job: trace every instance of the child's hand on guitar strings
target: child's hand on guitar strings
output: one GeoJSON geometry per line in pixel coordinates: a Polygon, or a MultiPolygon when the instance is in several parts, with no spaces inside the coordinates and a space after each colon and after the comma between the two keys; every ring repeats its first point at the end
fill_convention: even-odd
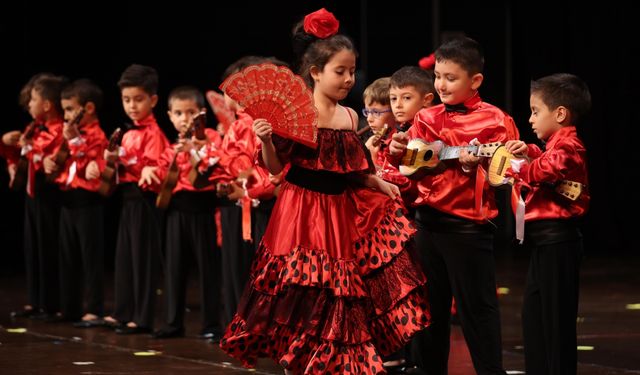
{"type": "Polygon", "coordinates": [[[390,143],[389,150],[391,155],[400,155],[404,153],[406,149],[406,145],[408,144],[409,140],[409,135],[404,132],[398,132],[392,135],[392,142],[390,143]]]}
{"type": "Polygon", "coordinates": [[[520,140],[510,140],[505,143],[505,148],[512,154],[516,156],[522,157],[526,156],[528,151],[528,147],[525,142],[524,142],[520,140]]]}

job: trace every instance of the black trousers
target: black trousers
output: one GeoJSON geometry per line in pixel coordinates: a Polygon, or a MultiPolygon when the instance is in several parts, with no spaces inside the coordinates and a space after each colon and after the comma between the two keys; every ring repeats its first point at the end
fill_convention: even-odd
{"type": "Polygon", "coordinates": [[[236,311],[244,290],[245,285],[248,280],[252,261],[258,246],[266,229],[275,199],[262,201],[258,207],[252,209],[252,233],[253,243],[242,240],[242,209],[233,202],[225,201],[220,208],[223,239],[221,253],[224,315],[225,326],[231,321],[236,311]]]}
{"type": "Polygon", "coordinates": [[[23,241],[29,303],[36,309],[40,309],[47,313],[52,314],[59,311],[59,272],[58,263],[59,253],[58,240],[60,205],[59,192],[57,185],[46,183],[44,173],[36,173],[34,191],[34,197],[25,196],[25,207],[23,241]]]}
{"type": "Polygon", "coordinates": [[[417,252],[427,279],[427,290],[432,316],[431,326],[415,336],[411,346],[412,361],[431,375],[446,375],[448,371],[448,361],[450,345],[450,316],[452,297],[456,300],[459,317],[466,342],[477,374],[505,374],[502,365],[501,326],[496,292],[495,265],[493,255],[493,234],[489,228],[451,217],[447,218],[449,223],[443,224],[444,216],[425,218],[425,214],[418,209],[416,221],[418,231],[415,239],[417,252]]]}
{"type": "Polygon", "coordinates": [[[102,316],[104,312],[104,217],[102,199],[97,193],[79,189],[72,191],[62,192],[63,200],[60,216],[60,284],[61,312],[65,318],[76,319],[81,318],[84,312],[102,316]],[[86,290],[87,298],[87,307],[83,310],[83,296],[86,290]]]}
{"type": "MultiPolygon", "coordinates": [[[[532,245],[532,250],[523,302],[522,316],[526,373],[530,375],[569,375],[577,373],[577,342],[576,321],[578,309],[579,287],[579,272],[583,250],[582,239],[578,236],[564,237],[561,242],[547,241],[536,241],[536,229],[528,224],[525,232],[532,245]]],[[[554,224],[556,231],[559,227],[554,224]]],[[[571,232],[576,233],[575,227],[571,232]]]]}
{"type": "Polygon", "coordinates": [[[115,300],[113,317],[120,322],[134,322],[138,327],[153,328],[155,299],[158,275],[160,268],[161,244],[160,246],[159,214],[155,206],[155,194],[143,192],[134,184],[126,184],[121,186],[123,197],[123,202],[117,237],[115,259],[115,300]]]}
{"type": "Polygon", "coordinates": [[[192,259],[195,259],[199,271],[200,295],[202,310],[202,330],[221,330],[220,314],[221,272],[220,254],[216,244],[215,204],[208,204],[207,195],[215,199],[215,193],[211,192],[202,193],[184,192],[175,195],[172,199],[172,203],[166,214],[165,253],[166,257],[165,288],[167,308],[166,322],[168,326],[179,328],[183,327],[184,316],[189,267],[192,259]]]}

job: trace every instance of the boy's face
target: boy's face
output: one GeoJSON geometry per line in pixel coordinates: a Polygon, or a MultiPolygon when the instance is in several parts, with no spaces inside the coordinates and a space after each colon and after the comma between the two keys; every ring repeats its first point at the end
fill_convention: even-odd
{"type": "Polygon", "coordinates": [[[453,105],[462,103],[473,96],[481,85],[483,78],[482,74],[478,73],[471,75],[457,63],[449,60],[436,61],[434,71],[435,75],[434,86],[440,97],[442,103],[453,105]]]}
{"type": "Polygon", "coordinates": [[[552,111],[542,100],[540,96],[533,92],[530,97],[530,103],[531,115],[528,122],[532,125],[532,129],[538,138],[538,139],[546,141],[551,135],[562,127],[561,122],[564,115],[559,111],[560,107],[552,111]]]}
{"type": "MultiPolygon", "coordinates": [[[[72,97],[68,99],[61,99],[61,105],[63,109],[64,119],[65,122],[68,123],[72,122],[83,108],[80,104],[77,97],[72,97]]],[[[87,118],[86,113],[85,115],[79,124],[81,125],[85,123],[85,119],[87,118]]]]}
{"type": "Polygon", "coordinates": [[[396,121],[400,123],[412,122],[418,111],[424,107],[428,107],[431,101],[429,98],[429,94],[422,94],[413,86],[408,86],[400,88],[391,86],[390,91],[390,101],[392,110],[396,121]]]}
{"type": "Polygon", "coordinates": [[[52,105],[49,101],[44,99],[36,89],[32,89],[30,95],[30,99],[28,103],[28,109],[29,113],[34,120],[43,120],[48,109],[52,105]]]}
{"type": "Polygon", "coordinates": [[[390,128],[394,126],[396,122],[392,111],[390,105],[385,105],[378,102],[368,102],[370,103],[364,107],[363,114],[366,114],[366,119],[368,124],[373,132],[377,133],[387,124],[390,128]]]}
{"type": "Polygon", "coordinates": [[[158,95],[150,95],[140,87],[127,87],[122,89],[121,94],[123,107],[128,117],[134,121],[140,121],[149,116],[157,103],[158,95]]]}
{"type": "Polygon", "coordinates": [[[191,123],[194,116],[204,109],[199,108],[195,100],[191,99],[171,99],[170,108],[168,112],[169,117],[175,128],[180,134],[184,134],[191,123]]]}

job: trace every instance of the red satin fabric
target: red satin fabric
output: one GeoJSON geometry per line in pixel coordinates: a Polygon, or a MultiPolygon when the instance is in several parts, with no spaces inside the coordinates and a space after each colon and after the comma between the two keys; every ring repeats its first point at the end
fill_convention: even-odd
{"type": "Polygon", "coordinates": [[[5,145],[4,143],[0,141],[0,158],[2,158],[6,160],[8,166],[11,165],[16,164],[20,156],[20,151],[17,147],[13,147],[5,145]]]}
{"type": "Polygon", "coordinates": [[[376,169],[376,174],[383,179],[396,185],[400,190],[405,204],[409,205],[414,201],[417,196],[417,191],[416,184],[412,183],[412,180],[401,174],[398,169],[387,157],[387,152],[385,152],[388,148],[396,129],[390,130],[380,150],[377,154],[376,160],[374,162],[376,169]]]}
{"type": "MultiPolygon", "coordinates": [[[[230,179],[224,167],[226,156],[216,144],[220,145],[221,139],[217,131],[207,128],[205,131],[208,143],[204,147],[206,155],[198,164],[199,169],[206,169],[209,162],[209,158],[220,158],[214,166],[209,179],[211,184],[199,189],[195,188],[189,180],[189,174],[192,169],[191,153],[181,152],[176,156],[176,163],[179,169],[179,175],[177,183],[173,190],[173,194],[179,191],[214,191],[217,182],[226,181],[230,179]]],[[[158,168],[155,173],[162,182],[168,174],[168,170],[175,154],[174,145],[171,145],[164,150],[158,162],[158,168]]]]}
{"type": "MultiPolygon", "coordinates": [[[[475,95],[463,104],[470,110],[465,114],[454,112],[446,112],[443,104],[421,110],[415,117],[414,124],[408,131],[410,138],[421,138],[428,142],[439,140],[450,146],[467,145],[475,138],[481,143],[502,142],[519,138],[519,134],[513,119],[507,114],[493,105],[483,102],[479,96],[475,95]]],[[[476,172],[466,173],[462,171],[460,163],[456,160],[446,161],[447,167],[442,173],[429,175],[417,182],[418,196],[412,204],[413,206],[428,205],[443,212],[480,223],[497,216],[498,212],[494,202],[493,191],[486,182],[481,180],[483,195],[476,197],[476,172]],[[479,210],[476,206],[476,199],[483,205],[479,210]]]]}
{"type": "MultiPolygon", "coordinates": [[[[142,169],[146,166],[157,166],[160,158],[165,149],[170,145],[165,135],[159,127],[153,114],[138,122],[134,122],[134,128],[127,131],[122,138],[121,147],[124,151],[124,155],[120,155],[119,162],[125,167],[119,169],[119,183],[124,183],[131,182],[138,183],[141,176],[142,169]]],[[[150,185],[146,184],[142,185],[143,190],[158,192],[160,185],[155,183],[150,185]]]]}
{"type": "Polygon", "coordinates": [[[236,177],[242,172],[253,166],[253,157],[257,143],[256,137],[252,130],[253,118],[242,111],[238,111],[238,120],[232,123],[222,142],[222,148],[224,152],[229,158],[229,162],[227,166],[228,172],[231,176],[236,177]]]}
{"type": "Polygon", "coordinates": [[[32,150],[26,155],[30,162],[30,168],[37,172],[43,170],[42,160],[47,156],[52,155],[62,142],[63,138],[62,132],[63,130],[63,123],[62,119],[56,119],[45,122],[46,130],[36,129],[32,141],[32,150]],[[39,160],[34,161],[34,156],[39,155],[39,160]]]}
{"type": "MultiPolygon", "coordinates": [[[[255,256],[250,279],[237,312],[221,343],[221,348],[248,366],[254,366],[257,357],[268,356],[296,374],[342,373],[374,374],[383,372],[381,354],[389,354],[404,346],[414,333],[428,326],[430,319],[427,303],[422,293],[426,280],[406,249],[415,230],[407,217],[401,202],[392,200],[382,193],[353,184],[340,194],[331,195],[313,191],[284,181],[265,234],[255,256]]],[[[366,174],[371,170],[363,144],[352,131],[318,129],[318,149],[311,149],[276,137],[279,156],[295,165],[317,170],[330,170],[336,173],[366,174]]]]}
{"type": "Polygon", "coordinates": [[[562,128],[551,135],[546,145],[546,151],[542,152],[536,145],[529,145],[529,157],[533,159],[529,164],[522,167],[519,174],[522,179],[531,186],[531,190],[526,197],[526,206],[525,221],[532,221],[546,219],[565,219],[583,216],[587,211],[590,199],[589,191],[584,190],[577,200],[573,201],[555,192],[553,187],[544,183],[555,183],[561,180],[567,180],[579,182],[588,186],[588,180],[586,160],[586,150],[584,144],[578,137],[575,127],[568,126],[562,128]]]}
{"type": "Polygon", "coordinates": [[[104,149],[107,147],[108,141],[98,121],[84,125],[81,129],[82,133],[79,137],[83,141],[79,144],[75,144],[69,143],[69,156],[65,164],[64,169],[55,180],[62,190],[77,189],[79,188],[90,191],[97,191],[100,185],[100,178],[89,180],[85,179],[86,168],[90,161],[96,161],[101,171],[105,165],[103,157],[104,149]],[[70,172],[70,168],[75,161],[76,165],[76,172],[71,182],[67,185],[67,181],[70,172]]]}

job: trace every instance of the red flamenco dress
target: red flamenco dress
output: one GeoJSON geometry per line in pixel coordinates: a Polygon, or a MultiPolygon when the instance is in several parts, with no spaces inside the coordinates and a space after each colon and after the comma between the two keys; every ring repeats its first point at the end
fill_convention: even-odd
{"type": "Polygon", "coordinates": [[[269,223],[252,265],[251,275],[237,311],[220,344],[222,349],[249,367],[254,366],[258,357],[270,357],[295,374],[384,374],[381,356],[393,353],[403,347],[415,333],[427,327],[430,321],[428,306],[423,292],[426,279],[410,255],[411,237],[415,231],[405,214],[402,204],[377,191],[363,187],[357,181],[373,170],[367,151],[354,132],[320,128],[318,132],[318,148],[314,149],[274,136],[274,142],[281,160],[292,164],[282,186],[269,223]]]}

